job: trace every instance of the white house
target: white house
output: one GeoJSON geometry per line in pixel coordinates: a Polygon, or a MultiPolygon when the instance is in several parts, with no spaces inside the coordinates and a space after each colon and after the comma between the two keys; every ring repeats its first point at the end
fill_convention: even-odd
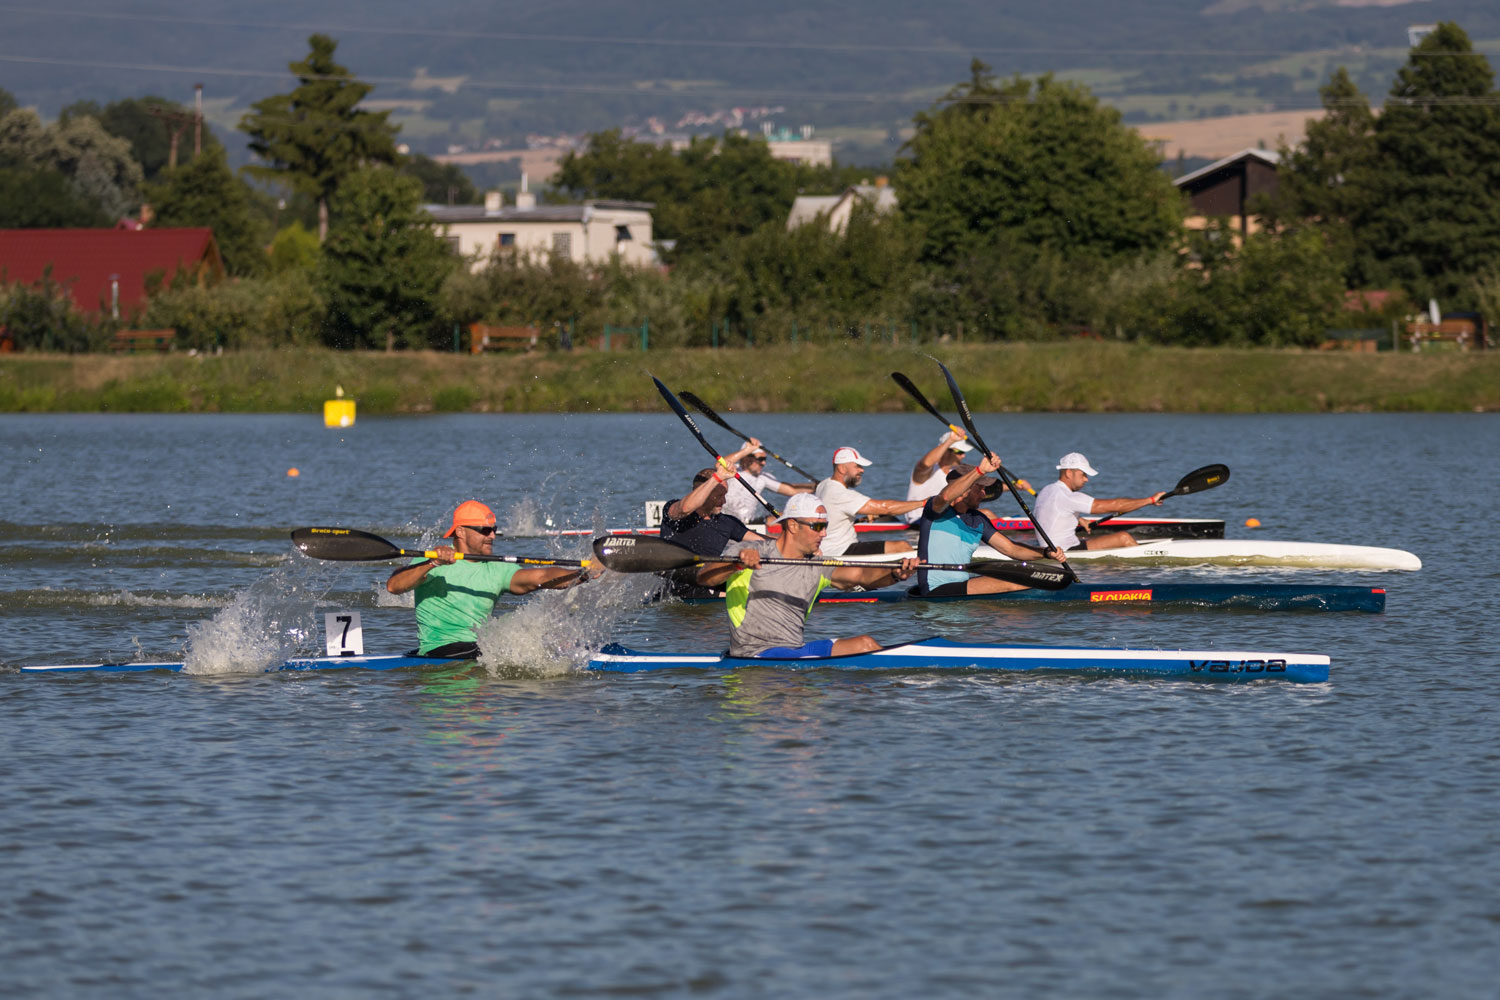
{"type": "Polygon", "coordinates": [[[800,196],[795,198],[787,221],[788,230],[813,222],[820,216],[824,217],[830,231],[845,232],[856,201],[861,201],[871,206],[880,214],[889,214],[896,210],[898,201],[895,191],[886,184],[884,178],[878,178],[877,183],[851,186],[840,194],[824,196],[800,196]]]}
{"type": "Polygon", "coordinates": [[[593,201],[580,205],[537,206],[534,194],[522,190],[514,206],[504,206],[499,192],[487,192],[484,206],[424,206],[458,253],[473,258],[475,270],[484,266],[497,251],[534,255],[555,254],[578,263],[605,263],[615,254],[631,266],[650,266],[659,263],[653,242],[651,202],[593,201]]]}

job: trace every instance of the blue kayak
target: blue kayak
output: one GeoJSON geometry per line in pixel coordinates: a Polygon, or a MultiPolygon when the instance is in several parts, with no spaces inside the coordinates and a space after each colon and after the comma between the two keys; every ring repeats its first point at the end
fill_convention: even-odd
{"type": "Polygon", "coordinates": [[[1165,650],[1102,648],[1067,648],[958,642],[936,637],[887,646],[872,652],[842,656],[793,659],[738,658],[723,654],[655,653],[632,650],[616,644],[607,645],[587,665],[592,671],[629,672],[676,669],[730,670],[747,667],[878,670],[943,669],[1021,671],[1054,671],[1116,675],[1153,676],[1222,681],[1277,679],[1315,683],[1329,680],[1329,658],[1323,655],[1256,651],[1165,650]]]}
{"type": "MultiPolygon", "coordinates": [[[[797,669],[931,670],[938,669],[1026,671],[1057,671],[1235,681],[1278,679],[1307,682],[1328,681],[1329,657],[1320,655],[1265,652],[1066,648],[955,642],[937,637],[888,646],[874,652],[837,657],[788,660],[735,658],[722,654],[654,653],[631,650],[616,644],[607,645],[587,663],[590,670],[621,673],[679,669],[731,670],[742,667],[775,667],[797,669]]],[[[466,661],[429,656],[358,656],[297,658],[266,668],[264,672],[348,669],[381,670],[450,665],[466,661]]],[[[182,672],[183,662],[151,662],[22,666],[23,673],[129,673],[153,671],[182,672]]]]}

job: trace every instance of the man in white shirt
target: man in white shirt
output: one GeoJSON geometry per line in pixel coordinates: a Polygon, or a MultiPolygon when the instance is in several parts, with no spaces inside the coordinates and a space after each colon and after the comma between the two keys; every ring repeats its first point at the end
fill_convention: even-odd
{"type": "MultiPolygon", "coordinates": [[[[811,493],[815,486],[811,483],[783,483],[766,471],[767,454],[757,439],[751,437],[749,444],[754,445],[754,450],[740,458],[738,465],[739,475],[759,496],[769,498],[770,493],[790,496],[800,493],[811,493]]],[[[769,512],[738,480],[732,479],[728,481],[728,492],[723,511],[747,523],[764,521],[769,512]]]]}
{"type": "Polygon", "coordinates": [[[1111,549],[1136,545],[1137,540],[1126,531],[1110,532],[1081,541],[1075,533],[1080,526],[1086,533],[1091,530],[1084,514],[1129,513],[1148,505],[1160,505],[1166,492],[1159,492],[1145,498],[1096,499],[1080,491],[1090,478],[1099,475],[1081,453],[1073,452],[1063,456],[1055,467],[1059,470],[1058,480],[1043,488],[1038,494],[1034,509],[1035,521],[1057,547],[1065,551],[1081,546],[1087,550],[1111,549]]]}
{"type": "MultiPolygon", "coordinates": [[[[942,492],[948,481],[948,473],[960,464],[964,454],[972,450],[972,445],[967,443],[962,432],[950,431],[942,435],[937,445],[919,459],[914,467],[908,487],[906,500],[927,500],[942,492]]],[[[903,514],[903,519],[910,524],[915,524],[922,514],[922,508],[903,514]]]]}
{"type": "Polygon", "coordinates": [[[829,526],[821,551],[825,557],[834,558],[844,555],[911,552],[913,547],[906,541],[880,541],[860,542],[856,540],[855,519],[865,515],[901,515],[913,510],[920,511],[926,500],[899,500],[872,499],[853,489],[862,481],[864,468],[873,464],[852,447],[841,447],[832,455],[833,475],[819,482],[814,492],[828,510],[829,526]]]}

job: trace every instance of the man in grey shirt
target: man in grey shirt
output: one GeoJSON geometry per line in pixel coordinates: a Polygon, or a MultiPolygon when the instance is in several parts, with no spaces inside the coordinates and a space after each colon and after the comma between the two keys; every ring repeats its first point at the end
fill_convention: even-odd
{"type": "Polygon", "coordinates": [[[828,526],[827,508],[812,494],[797,494],[790,499],[781,518],[782,531],[775,539],[760,541],[749,539],[729,545],[723,554],[739,561],[701,571],[699,581],[711,587],[728,580],[726,602],[731,628],[730,656],[775,659],[795,659],[846,655],[872,651],[881,647],[870,635],[805,642],[803,628],[820,591],[828,584],[840,589],[888,585],[909,578],[917,565],[915,558],[888,565],[826,567],[814,561],[828,526]],[[810,560],[799,564],[763,563],[763,558],[810,560]]]}

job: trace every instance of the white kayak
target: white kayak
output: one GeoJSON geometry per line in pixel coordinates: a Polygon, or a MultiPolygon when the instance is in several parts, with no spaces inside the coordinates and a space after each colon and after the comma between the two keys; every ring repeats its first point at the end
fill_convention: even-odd
{"type": "MultiPolygon", "coordinates": [[[[1203,564],[1245,566],[1416,571],[1422,567],[1421,560],[1411,552],[1390,548],[1354,545],[1249,539],[1197,539],[1167,538],[1144,541],[1127,548],[1092,551],[1076,549],[1068,553],[1070,562],[1127,562],[1138,565],[1182,565],[1203,564]]],[[[974,552],[974,559],[1007,559],[1003,554],[988,546],[981,546],[974,552]]],[[[857,561],[886,562],[900,557],[890,553],[876,556],[849,557],[857,561]]]]}

